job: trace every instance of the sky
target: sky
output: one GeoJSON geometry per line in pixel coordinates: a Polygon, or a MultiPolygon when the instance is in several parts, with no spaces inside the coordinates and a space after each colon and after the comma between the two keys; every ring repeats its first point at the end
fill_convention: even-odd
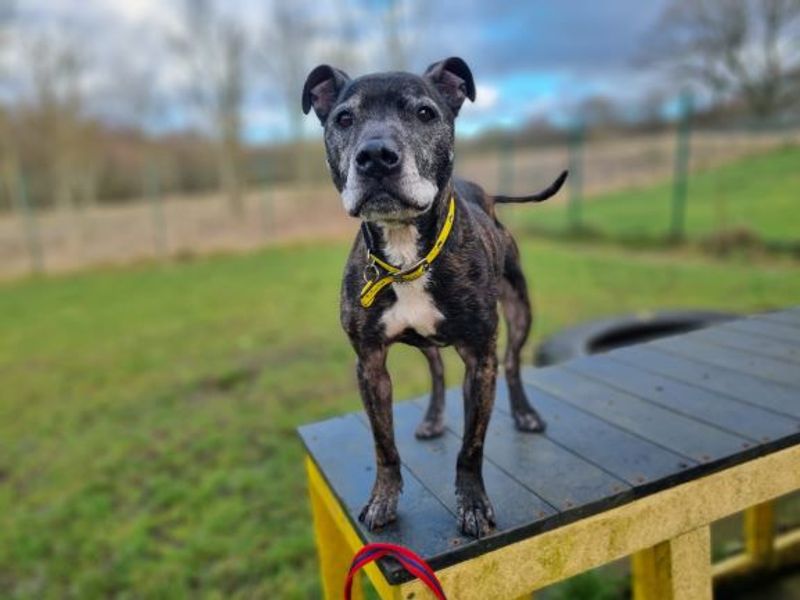
{"type": "Polygon", "coordinates": [[[584,0],[515,2],[503,0],[498,2],[472,4],[450,24],[448,37],[439,39],[435,52],[446,53],[448,47],[463,46],[462,55],[472,67],[479,89],[476,110],[465,109],[464,129],[471,131],[493,126],[513,126],[526,119],[536,116],[545,116],[558,122],[569,121],[577,103],[593,95],[606,95],[624,103],[634,103],[647,92],[664,83],[658,75],[635,66],[643,40],[656,21],[665,4],[664,0],[615,0],[600,2],[584,0]],[[487,98],[481,98],[481,86],[487,98]]]}
{"type": "MultiPolygon", "coordinates": [[[[557,124],[568,124],[580,102],[594,95],[604,95],[633,106],[652,90],[665,88],[664,76],[635,66],[642,45],[668,0],[547,0],[511,1],[449,0],[432,3],[421,0],[400,0],[398,18],[406,68],[419,73],[431,62],[454,54],[463,57],[471,67],[477,84],[477,101],[463,109],[458,122],[459,134],[470,135],[492,128],[517,126],[533,118],[545,118],[557,124]]],[[[34,39],[49,35],[79,43],[86,67],[81,80],[86,111],[112,122],[124,122],[139,104],[135,82],[159,99],[147,120],[149,128],[158,131],[200,126],[200,116],[181,100],[190,74],[165,40],[181,27],[177,0],[19,0],[10,44],[6,44],[0,97],[25,100],[33,93],[29,62],[34,39]]],[[[390,68],[384,25],[388,0],[292,0],[300,17],[308,21],[310,33],[302,45],[302,62],[307,71],[322,62],[333,63],[346,51],[354,75],[390,68]]],[[[239,22],[255,48],[249,66],[243,118],[245,139],[254,143],[286,139],[290,132],[289,110],[299,109],[299,90],[294,108],[276,83],[275,70],[283,51],[273,43],[270,0],[216,1],[221,11],[239,22]]],[[[303,120],[304,135],[318,135],[318,126],[312,116],[303,120]]]]}

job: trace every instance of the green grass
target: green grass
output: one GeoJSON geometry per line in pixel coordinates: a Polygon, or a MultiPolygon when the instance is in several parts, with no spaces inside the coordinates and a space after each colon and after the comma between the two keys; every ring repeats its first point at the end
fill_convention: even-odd
{"type": "MultiPolygon", "coordinates": [[[[744,158],[724,166],[695,173],[690,176],[686,218],[686,236],[699,239],[724,230],[745,229],[767,242],[800,242],[800,227],[798,223],[800,203],[800,146],[787,146],[776,150],[744,158]]],[[[672,189],[670,181],[651,187],[616,192],[588,199],[583,204],[583,223],[586,228],[612,237],[635,239],[661,239],[669,233],[672,189]]],[[[516,211],[522,220],[532,226],[551,231],[563,231],[567,226],[567,193],[564,198],[551,206],[546,205],[535,211],[516,211]]]]}
{"type": "MultiPolygon", "coordinates": [[[[0,285],[0,598],[205,597],[317,598],[320,592],[296,425],[358,408],[352,352],[338,326],[338,287],[348,245],[334,243],[273,249],[246,256],[212,258],[163,266],[150,265],[0,285]]],[[[616,249],[525,240],[521,245],[538,314],[536,337],[581,319],[632,310],[686,306],[749,311],[797,303],[800,291],[795,262],[716,263],[692,254],[625,253],[616,249]]],[[[398,399],[425,392],[428,386],[426,364],[414,350],[397,347],[390,360],[398,399]]],[[[461,372],[453,352],[447,351],[448,379],[454,384],[461,372]]]]}

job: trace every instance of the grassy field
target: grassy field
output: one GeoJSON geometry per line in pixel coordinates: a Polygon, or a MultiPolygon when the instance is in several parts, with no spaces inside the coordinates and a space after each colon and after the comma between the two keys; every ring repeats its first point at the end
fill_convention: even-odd
{"type": "MultiPolygon", "coordinates": [[[[338,325],[338,285],[348,245],[331,243],[273,249],[242,256],[221,256],[164,265],[150,265],[2,284],[0,293],[0,598],[174,597],[214,597],[317,598],[319,590],[299,444],[293,430],[299,424],[358,408],[351,351],[338,325]]],[[[649,308],[691,306],[751,311],[797,303],[800,295],[797,264],[784,260],[749,264],[739,261],[716,262],[688,252],[626,252],[621,249],[525,239],[521,245],[538,313],[536,337],[588,317],[649,308]]],[[[424,393],[428,384],[424,360],[413,350],[397,347],[391,357],[397,399],[424,393]]],[[[452,384],[461,374],[454,352],[447,351],[448,379],[452,384]]],[[[788,219],[777,219],[774,226],[788,228],[788,219]]]]}
{"type": "MultiPolygon", "coordinates": [[[[798,220],[800,201],[800,145],[784,147],[693,174],[690,178],[686,217],[686,233],[689,238],[702,239],[722,230],[736,230],[749,232],[769,244],[800,243],[800,227],[798,220]]],[[[590,230],[616,238],[629,239],[661,239],[670,231],[672,182],[667,181],[659,185],[610,193],[594,197],[582,204],[583,225],[590,230]]],[[[532,227],[552,231],[563,231],[567,225],[567,193],[563,198],[536,211],[516,210],[520,220],[532,227]]]]}

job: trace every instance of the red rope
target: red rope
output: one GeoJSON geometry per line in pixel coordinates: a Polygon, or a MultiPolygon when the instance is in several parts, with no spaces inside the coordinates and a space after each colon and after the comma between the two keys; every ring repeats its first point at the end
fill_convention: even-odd
{"type": "Polygon", "coordinates": [[[427,563],[422,558],[412,551],[402,546],[385,543],[374,543],[366,545],[357,552],[352,561],[345,584],[344,593],[345,600],[351,600],[351,593],[354,575],[366,565],[385,556],[391,556],[400,562],[405,569],[420,580],[434,593],[438,600],[447,600],[441,585],[435,573],[427,563]]]}

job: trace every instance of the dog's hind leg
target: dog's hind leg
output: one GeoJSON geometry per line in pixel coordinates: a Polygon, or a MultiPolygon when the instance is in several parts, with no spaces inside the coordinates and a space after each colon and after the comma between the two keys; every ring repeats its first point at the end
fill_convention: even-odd
{"type": "Polygon", "coordinates": [[[504,360],[504,368],[508,389],[511,412],[517,429],[530,432],[544,431],[545,423],[528,401],[520,377],[520,357],[521,351],[528,337],[532,321],[532,316],[526,281],[519,262],[519,252],[513,240],[508,236],[508,246],[501,288],[501,302],[505,318],[508,337],[504,360]]]}
{"type": "Polygon", "coordinates": [[[444,430],[444,418],[443,414],[445,401],[444,367],[439,349],[434,346],[420,348],[428,361],[432,382],[432,390],[428,407],[425,415],[415,431],[415,436],[419,439],[430,439],[440,436],[444,430]]]}

